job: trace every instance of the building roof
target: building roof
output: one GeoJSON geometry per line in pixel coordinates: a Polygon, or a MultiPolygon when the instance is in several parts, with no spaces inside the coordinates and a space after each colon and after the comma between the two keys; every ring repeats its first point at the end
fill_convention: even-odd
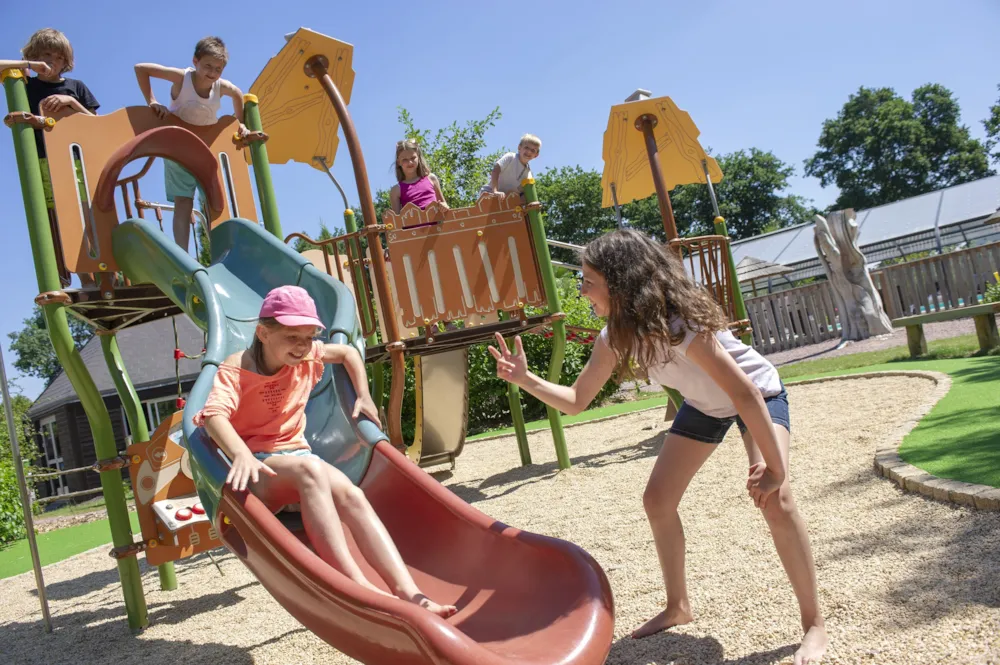
{"type": "Polygon", "coordinates": [[[744,256],[736,267],[737,281],[741,283],[758,279],[786,274],[793,271],[792,269],[781,265],[749,256],[744,256]]]}
{"type": "MultiPolygon", "coordinates": [[[[171,317],[124,329],[117,334],[118,345],[127,372],[137,392],[170,384],[176,382],[174,352],[175,347],[171,317]]],[[[80,401],[65,373],[61,372],[40,395],[28,412],[29,418],[38,419],[67,404],[80,401]]],[[[105,361],[99,338],[95,335],[80,351],[82,358],[102,396],[115,395],[116,390],[105,361]]],[[[176,320],[180,347],[185,353],[193,355],[200,353],[204,345],[203,333],[185,316],[177,316],[176,320]]],[[[200,360],[181,359],[180,372],[182,380],[190,380],[196,377],[200,369],[200,360]]]]}
{"type": "MultiPolygon", "coordinates": [[[[856,211],[859,234],[859,247],[933,230],[937,226],[942,227],[989,216],[1000,207],[1000,175],[942,189],[870,209],[856,211]]],[[[815,258],[813,221],[731,243],[734,259],[737,263],[747,256],[759,257],[770,262],[788,265],[815,258]]]]}

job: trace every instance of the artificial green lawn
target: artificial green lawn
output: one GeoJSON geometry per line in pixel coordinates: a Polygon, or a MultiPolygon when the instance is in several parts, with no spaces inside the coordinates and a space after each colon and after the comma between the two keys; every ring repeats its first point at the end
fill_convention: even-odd
{"type": "MultiPolygon", "coordinates": [[[[102,519],[97,521],[68,527],[38,535],[37,540],[40,559],[43,566],[60,561],[98,546],[111,543],[111,535],[108,519],[102,519]]],[[[0,551],[0,580],[29,571],[33,568],[27,540],[23,539],[0,551]]],[[[129,512],[133,533],[139,533],[139,527],[136,513],[129,512]]]]}
{"type": "Polygon", "coordinates": [[[799,363],[778,369],[781,376],[791,386],[795,380],[866,372],[900,370],[923,370],[944,372],[952,378],[951,389],[904,439],[900,447],[900,455],[906,461],[938,477],[1000,487],[1000,354],[966,357],[978,349],[975,335],[930,342],[928,359],[911,360],[906,347],[799,363]]]}

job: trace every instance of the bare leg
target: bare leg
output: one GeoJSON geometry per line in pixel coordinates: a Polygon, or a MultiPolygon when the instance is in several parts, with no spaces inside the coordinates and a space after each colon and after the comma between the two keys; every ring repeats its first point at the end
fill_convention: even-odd
{"type": "Polygon", "coordinates": [[[287,503],[300,502],[303,523],[309,539],[320,558],[357,583],[377,593],[388,595],[364,577],[363,573],[349,551],[342,525],[332,498],[329,481],[323,462],[315,458],[286,456],[272,456],[264,462],[278,473],[275,477],[262,475],[251,489],[268,505],[283,505],[287,503]]]}
{"type": "MultiPolygon", "coordinates": [[[[819,662],[825,652],[828,641],[823,618],[819,606],[815,567],[805,523],[798,511],[791,491],[786,468],[786,479],[776,495],[771,496],[762,512],[770,530],[777,551],[799,604],[802,624],[805,635],[800,646],[794,657],[794,665],[806,665],[819,662]]],[[[743,437],[750,465],[762,462],[763,457],[748,431],[743,437]]],[[[787,464],[790,439],[788,430],[779,425],[774,425],[775,433],[784,458],[787,464]]]]}
{"type": "Polygon", "coordinates": [[[442,617],[452,616],[458,610],[452,605],[440,605],[427,598],[419,589],[405,565],[390,535],[360,488],[356,487],[344,474],[334,467],[324,464],[327,471],[333,499],[345,522],[350,526],[360,549],[365,558],[386,582],[395,595],[404,600],[417,604],[442,617]]]}
{"type": "Polygon", "coordinates": [[[693,618],[687,592],[684,569],[685,561],[685,542],[683,529],[677,510],[679,503],[691,480],[718,445],[700,442],[674,434],[667,434],[644,493],[643,498],[644,507],[651,526],[667,593],[667,605],[665,610],[631,633],[633,638],[645,637],[675,626],[689,623],[693,618]]]}
{"type": "Polygon", "coordinates": [[[173,232],[176,243],[187,252],[190,236],[190,231],[193,224],[193,198],[177,196],[174,201],[173,232]]]}

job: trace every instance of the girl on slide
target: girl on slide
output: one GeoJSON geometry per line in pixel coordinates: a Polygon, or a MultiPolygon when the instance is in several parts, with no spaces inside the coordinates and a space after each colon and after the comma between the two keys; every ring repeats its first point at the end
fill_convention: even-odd
{"type": "Polygon", "coordinates": [[[328,344],[312,339],[325,326],[318,320],[315,303],[302,287],[286,286],[273,289],[263,301],[255,337],[250,348],[232,355],[219,368],[205,407],[193,418],[196,425],[203,426],[233,462],[226,482],[239,492],[248,487],[272,509],[288,504],[301,503],[302,520],[311,543],[322,559],[360,585],[378,593],[397,596],[445,618],[457,612],[455,607],[438,605],[422,594],[410,574],[386,529],[360,489],[340,471],[312,453],[304,435],[306,422],[305,409],[309,394],[322,377],[326,362],[345,365],[358,396],[352,417],[364,415],[378,422],[378,415],[368,390],[364,362],[357,350],[348,345],[328,344]],[[367,580],[348,549],[341,520],[349,525],[361,551],[393,592],[388,594],[367,580]]]}
{"type": "Polygon", "coordinates": [[[396,143],[395,173],[399,183],[390,190],[390,202],[393,211],[398,214],[406,204],[412,203],[421,209],[426,209],[432,202],[437,201],[448,207],[437,176],[431,173],[417,141],[407,139],[396,143]]]}
{"type": "Polygon", "coordinates": [[[686,397],[664,441],[642,499],[651,526],[667,592],[666,609],[632,632],[635,639],[693,621],[684,572],[685,539],[677,508],[690,481],[735,422],[743,436],[750,463],[747,491],[767,521],[777,550],[799,604],[804,636],[794,658],[795,665],[817,664],[827,648],[827,636],[818,601],[815,572],[806,527],[796,507],[787,478],[790,426],[787,394],[773,365],[730,333],[723,312],[707,292],[689,279],[680,260],[668,247],[632,230],[616,230],[588,244],[582,253],[583,279],[581,293],[590,300],[595,313],[608,321],[595,343],[592,356],[572,387],[549,383],[528,371],[520,337],[515,338],[516,352],[512,354],[498,333],[498,347],[489,347],[497,363],[497,375],[567,414],[583,412],[616,369],[628,377],[635,365],[646,368],[651,379],[681,392],[686,397]]]}

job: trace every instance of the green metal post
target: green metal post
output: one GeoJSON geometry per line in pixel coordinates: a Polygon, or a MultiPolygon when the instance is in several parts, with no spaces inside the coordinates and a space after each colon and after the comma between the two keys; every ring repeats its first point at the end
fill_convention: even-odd
{"type": "MultiPolygon", "coordinates": [[[[377,409],[381,412],[384,400],[384,363],[373,363],[372,372],[372,384],[371,393],[377,409]]],[[[358,302],[358,307],[366,327],[374,331],[366,339],[366,344],[373,347],[378,344],[378,338],[373,321],[369,320],[369,309],[358,302]]],[[[355,233],[357,229],[356,217],[352,209],[346,208],[344,212],[345,229],[347,233],[355,233]]],[[[352,265],[352,275],[355,283],[358,287],[358,292],[363,292],[362,286],[365,282],[362,275],[363,265],[352,265]]],[[[378,240],[370,239],[370,243],[378,240]]]]}
{"type": "MultiPolygon", "coordinates": [[[[545,232],[544,224],[540,211],[534,180],[529,178],[522,182],[525,199],[527,203],[529,223],[536,254],[538,260],[550,313],[555,313],[561,311],[561,306],[545,232]]],[[[559,383],[565,350],[566,338],[565,322],[561,319],[552,322],[553,338],[553,351],[549,366],[548,381],[555,383],[559,383]]],[[[546,406],[560,469],[568,469],[571,464],[566,446],[560,412],[556,409],[546,406]]]]}
{"type": "MultiPolygon", "coordinates": [[[[519,387],[512,383],[508,383],[508,401],[522,466],[526,466],[532,464],[530,449],[527,438],[527,434],[521,401],[519,387]]],[[[507,340],[508,347],[512,353],[516,353],[515,341],[511,338],[507,340]]],[[[501,320],[507,320],[507,316],[501,311],[500,316],[501,320]]]]}
{"type": "MultiPolygon", "coordinates": [[[[115,334],[99,336],[106,363],[121,401],[134,441],[139,442],[149,441],[150,437],[146,420],[142,412],[141,403],[128,374],[121,356],[115,334]]],[[[170,591],[177,589],[177,581],[173,562],[167,562],[158,566],[158,572],[161,590],[170,591]]]]}
{"type": "MultiPolygon", "coordinates": [[[[16,124],[11,127],[39,292],[61,291],[52,236],[45,202],[33,129],[25,124],[16,124]]],[[[72,339],[64,306],[53,302],[42,307],[54,351],[82,404],[90,425],[98,459],[111,459],[117,455],[115,440],[107,408],[72,339]]],[[[117,548],[134,544],[121,475],[118,470],[109,470],[100,474],[113,543],[117,548]]],[[[136,631],[148,626],[148,616],[137,559],[132,556],[117,560],[130,628],[136,631]]],[[[9,112],[29,112],[24,82],[19,71],[5,70],[2,76],[9,112]]]]}
{"type": "MultiPolygon", "coordinates": [[[[250,150],[254,175],[265,229],[283,241],[284,237],[282,230],[270,172],[269,162],[264,141],[255,141],[250,144],[250,150]]],[[[258,106],[258,99],[255,95],[247,94],[244,98],[244,123],[250,131],[263,131],[258,106]]]]}
{"type": "MultiPolygon", "coordinates": [[[[728,252],[727,260],[729,264],[730,273],[733,277],[733,295],[736,315],[739,320],[743,320],[747,318],[747,312],[741,289],[737,280],[736,274],[736,269],[732,251],[730,246],[728,252]]],[[[714,226],[716,234],[728,237],[728,232],[724,218],[718,215],[714,220],[714,226]]],[[[748,346],[752,346],[752,335],[748,333],[741,336],[741,341],[748,346]]]]}

